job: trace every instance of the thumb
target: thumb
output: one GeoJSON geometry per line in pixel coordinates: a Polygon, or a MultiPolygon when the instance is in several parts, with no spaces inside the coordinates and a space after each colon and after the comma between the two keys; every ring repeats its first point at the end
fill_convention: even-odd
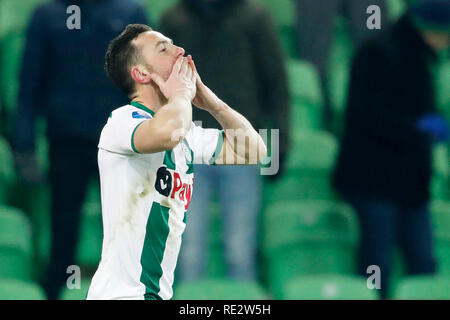
{"type": "Polygon", "coordinates": [[[156,73],[152,73],[150,76],[153,82],[154,81],[160,88],[160,90],[162,86],[163,88],[164,83],[165,83],[163,79],[157,74],[156,73]]]}

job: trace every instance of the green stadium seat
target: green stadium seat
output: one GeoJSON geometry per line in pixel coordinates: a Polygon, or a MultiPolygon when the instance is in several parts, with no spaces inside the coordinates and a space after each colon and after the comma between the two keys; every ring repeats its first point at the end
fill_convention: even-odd
{"type": "Polygon", "coordinates": [[[450,300],[450,277],[434,276],[417,276],[415,277],[409,277],[402,280],[398,285],[396,290],[395,299],[402,300],[450,300]]]}
{"type": "Polygon", "coordinates": [[[32,276],[31,270],[32,258],[32,252],[31,229],[28,219],[23,212],[16,208],[4,206],[0,206],[0,278],[9,278],[25,280],[31,280],[32,276]]]}
{"type": "Polygon", "coordinates": [[[290,0],[279,0],[275,1],[269,0],[255,0],[254,2],[258,3],[268,10],[272,17],[272,19],[279,32],[281,44],[287,57],[295,57],[297,52],[296,43],[297,42],[295,30],[295,23],[296,19],[295,12],[295,5],[294,1],[290,0]]]}
{"type": "Polygon", "coordinates": [[[345,204],[328,201],[308,200],[310,201],[286,201],[275,203],[267,208],[264,214],[264,224],[263,255],[266,262],[267,277],[273,292],[276,298],[283,298],[283,284],[296,275],[315,274],[351,274],[355,272],[355,258],[358,235],[358,227],[354,213],[350,207],[345,204]]]}
{"type": "Polygon", "coordinates": [[[293,132],[306,129],[319,130],[322,126],[322,113],[321,115],[322,105],[313,104],[300,100],[295,97],[291,97],[291,116],[290,120],[291,130],[293,132]]]}
{"type": "Polygon", "coordinates": [[[298,37],[295,29],[292,25],[292,27],[288,27],[280,28],[279,33],[279,38],[281,46],[282,49],[285,56],[289,58],[298,58],[298,37]]]}
{"type": "Polygon", "coordinates": [[[450,240],[450,201],[435,200],[431,202],[431,210],[435,236],[438,238],[446,239],[450,240]]]}
{"type": "Polygon", "coordinates": [[[46,296],[42,288],[38,285],[34,283],[11,279],[0,279],[0,300],[45,300],[46,296]]]}
{"type": "Polygon", "coordinates": [[[82,218],[80,226],[80,236],[77,251],[77,261],[82,266],[93,267],[97,267],[101,257],[101,253],[103,236],[103,230],[101,210],[100,192],[99,187],[93,179],[91,184],[89,185],[85,202],[82,209],[82,218]]]}
{"type": "Polygon", "coordinates": [[[27,26],[31,15],[33,11],[37,6],[50,1],[51,0],[23,0],[19,1],[13,0],[2,0],[0,3],[0,36],[9,31],[14,29],[17,30],[24,30],[27,26]]]}
{"type": "Polygon", "coordinates": [[[337,16],[335,22],[334,37],[330,54],[328,73],[329,98],[334,116],[333,123],[333,131],[338,134],[342,131],[349,79],[349,75],[352,55],[353,55],[354,46],[350,36],[347,22],[345,17],[341,16],[337,16]]]}
{"type": "Polygon", "coordinates": [[[312,169],[329,170],[333,167],[337,153],[338,143],[335,137],[329,133],[324,131],[298,130],[293,134],[293,144],[291,152],[288,157],[288,167],[292,169],[302,169],[307,168],[312,169]]]}
{"type": "Polygon", "coordinates": [[[51,229],[50,224],[50,205],[51,198],[49,182],[45,179],[47,175],[49,167],[48,154],[48,142],[45,133],[45,120],[38,117],[36,125],[36,158],[44,179],[43,183],[37,186],[33,186],[22,184],[16,179],[9,189],[9,203],[14,206],[28,213],[33,227],[33,241],[36,263],[39,266],[33,270],[39,275],[44,269],[49,257],[50,247],[50,233],[51,229]]]}
{"type": "Polygon", "coordinates": [[[313,276],[301,276],[293,278],[286,284],[284,289],[285,291],[284,297],[288,300],[375,300],[379,298],[375,289],[368,289],[365,278],[353,276],[331,275],[315,275],[313,276]]]}
{"type": "Polygon", "coordinates": [[[35,186],[26,185],[18,183],[13,184],[10,189],[10,205],[15,207],[27,213],[32,227],[32,239],[35,262],[33,273],[36,275],[40,275],[44,270],[48,260],[50,251],[50,234],[51,230],[50,221],[50,202],[51,198],[50,191],[50,187],[48,182],[44,182],[43,184],[35,186]]]}
{"type": "Polygon", "coordinates": [[[293,201],[279,201],[268,206],[264,214],[265,236],[265,248],[270,251],[277,250],[280,246],[303,242],[316,241],[327,241],[331,240],[335,243],[341,242],[349,244],[353,244],[357,241],[358,226],[355,214],[350,206],[344,203],[324,200],[295,200],[293,201]]]}
{"type": "Polygon", "coordinates": [[[291,97],[292,113],[292,121],[291,125],[294,130],[297,128],[308,129],[317,129],[321,128],[322,106],[322,97],[320,85],[320,80],[317,71],[313,65],[303,60],[293,59],[287,59],[286,64],[288,75],[288,84],[291,97]]]}
{"type": "Polygon", "coordinates": [[[329,71],[329,90],[330,96],[331,106],[333,113],[334,119],[333,117],[332,129],[337,135],[341,134],[344,128],[346,103],[349,83],[350,71],[350,61],[346,58],[334,58],[331,60],[339,59],[339,62],[332,62],[329,71]]]}
{"type": "Polygon", "coordinates": [[[286,63],[287,71],[288,71],[289,87],[291,95],[295,98],[294,103],[298,100],[306,102],[315,105],[320,105],[322,102],[322,97],[318,72],[312,64],[304,60],[296,59],[287,59],[286,63]]]}
{"type": "Polygon", "coordinates": [[[389,19],[393,21],[397,19],[404,13],[407,8],[405,0],[387,0],[387,7],[388,11],[389,19]]]}
{"type": "Polygon", "coordinates": [[[89,278],[85,278],[80,280],[80,289],[74,288],[75,289],[70,289],[65,286],[60,295],[60,299],[63,300],[85,300],[88,292],[91,281],[91,279],[89,278]]]}
{"type": "Polygon", "coordinates": [[[279,0],[275,1],[269,0],[253,0],[258,3],[259,3],[264,7],[271,13],[274,20],[277,26],[281,27],[290,26],[294,26],[296,17],[295,16],[295,5],[294,1],[290,0],[279,0]]]}
{"type": "Polygon", "coordinates": [[[164,15],[165,11],[174,5],[179,1],[177,0],[141,0],[141,2],[144,6],[146,9],[148,13],[148,15],[151,21],[156,27],[159,26],[160,20],[163,15],[164,15]]]}
{"type": "Polygon", "coordinates": [[[247,282],[235,280],[221,279],[209,279],[193,282],[184,282],[177,285],[174,289],[174,294],[173,299],[176,300],[263,300],[271,298],[269,294],[263,289],[259,283],[253,282],[247,282]]]}
{"type": "Polygon", "coordinates": [[[431,191],[433,199],[450,200],[450,156],[448,146],[441,144],[434,147],[432,155],[433,161],[433,173],[431,185],[431,191]]]}
{"type": "Polygon", "coordinates": [[[81,266],[96,267],[100,261],[101,255],[103,232],[101,212],[97,212],[98,203],[88,203],[85,205],[89,207],[83,214],[81,223],[80,236],[77,251],[77,261],[81,266]]]}
{"type": "Polygon", "coordinates": [[[340,62],[333,64],[332,62],[332,67],[330,69],[330,79],[329,83],[330,97],[333,109],[335,114],[339,117],[339,121],[342,121],[345,110],[346,105],[347,93],[349,83],[350,69],[350,65],[349,61],[344,61],[340,60],[340,62]]]}
{"type": "Polygon", "coordinates": [[[337,143],[336,138],[329,133],[322,131],[297,130],[293,135],[292,140],[292,145],[286,161],[286,171],[280,181],[265,183],[264,192],[265,194],[264,201],[268,203],[279,200],[323,199],[325,200],[336,199],[336,195],[330,184],[330,177],[334,164],[337,151],[337,143]]]}
{"type": "Polygon", "coordinates": [[[0,60],[2,72],[0,76],[0,87],[4,101],[6,111],[8,116],[12,116],[11,113],[15,110],[19,85],[19,75],[23,49],[25,42],[25,35],[16,30],[14,30],[4,35],[4,36],[1,40],[1,50],[0,54],[1,60],[0,60]]]}
{"type": "Polygon", "coordinates": [[[434,252],[437,260],[438,274],[449,276],[450,274],[450,202],[438,201],[433,201],[431,206],[433,227],[434,237],[434,252]]]}
{"type": "Polygon", "coordinates": [[[440,67],[438,71],[437,80],[437,95],[438,103],[440,111],[444,114],[446,118],[450,121],[450,62],[444,62],[440,67]]]}
{"type": "Polygon", "coordinates": [[[9,191],[11,186],[15,180],[15,175],[14,162],[12,152],[8,142],[4,138],[0,136],[0,203],[4,204],[8,203],[9,197],[9,191]]]}

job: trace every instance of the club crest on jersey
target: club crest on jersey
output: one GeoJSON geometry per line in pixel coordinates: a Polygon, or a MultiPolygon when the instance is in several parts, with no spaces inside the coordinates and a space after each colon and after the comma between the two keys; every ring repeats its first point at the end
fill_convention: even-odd
{"type": "Polygon", "coordinates": [[[143,119],[149,119],[150,117],[149,115],[141,113],[137,111],[133,111],[135,112],[132,112],[132,118],[143,119]]]}
{"type": "Polygon", "coordinates": [[[175,171],[169,170],[167,167],[163,166],[157,170],[157,174],[155,182],[155,189],[162,195],[166,197],[180,201],[184,206],[186,211],[190,203],[193,188],[193,184],[189,182],[183,180],[179,173],[175,171]]]}

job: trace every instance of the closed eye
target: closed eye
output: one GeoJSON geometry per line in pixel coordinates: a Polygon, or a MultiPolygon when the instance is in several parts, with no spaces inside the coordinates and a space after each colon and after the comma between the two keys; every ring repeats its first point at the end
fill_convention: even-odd
{"type": "MultiPolygon", "coordinates": [[[[169,42],[169,41],[165,40],[163,40],[159,41],[156,45],[155,48],[161,47],[163,48],[159,51],[162,52],[163,52],[167,50],[167,46],[169,42]]],[[[173,44],[173,41],[171,40],[170,39],[170,43],[173,44]]]]}

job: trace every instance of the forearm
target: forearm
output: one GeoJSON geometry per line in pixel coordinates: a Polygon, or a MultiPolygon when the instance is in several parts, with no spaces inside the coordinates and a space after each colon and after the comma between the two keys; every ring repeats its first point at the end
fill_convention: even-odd
{"type": "MultiPolygon", "coordinates": [[[[232,155],[223,154],[228,158],[235,157],[246,163],[255,164],[259,162],[267,153],[266,146],[262,138],[245,117],[214,95],[210,100],[207,109],[213,117],[217,120],[224,130],[226,142],[231,148],[229,149],[234,151],[232,155]]],[[[232,159],[227,159],[224,163],[230,163],[232,159]]]]}
{"type": "Polygon", "coordinates": [[[134,143],[137,150],[142,153],[153,153],[173,149],[185,136],[189,130],[192,122],[192,107],[189,100],[176,98],[172,99],[156,113],[151,121],[144,121],[136,130],[134,137],[134,143]]]}
{"type": "Polygon", "coordinates": [[[160,109],[155,115],[152,125],[159,127],[165,132],[163,135],[168,142],[170,147],[172,148],[178,144],[183,139],[190,128],[192,121],[192,106],[189,100],[183,98],[175,97],[169,100],[167,104],[160,109]]]}
{"type": "Polygon", "coordinates": [[[183,137],[189,130],[191,126],[192,120],[192,106],[190,101],[186,99],[182,98],[174,98],[169,100],[167,104],[162,108],[161,107],[160,112],[165,119],[168,126],[173,130],[178,130],[182,133],[183,137]]]}

